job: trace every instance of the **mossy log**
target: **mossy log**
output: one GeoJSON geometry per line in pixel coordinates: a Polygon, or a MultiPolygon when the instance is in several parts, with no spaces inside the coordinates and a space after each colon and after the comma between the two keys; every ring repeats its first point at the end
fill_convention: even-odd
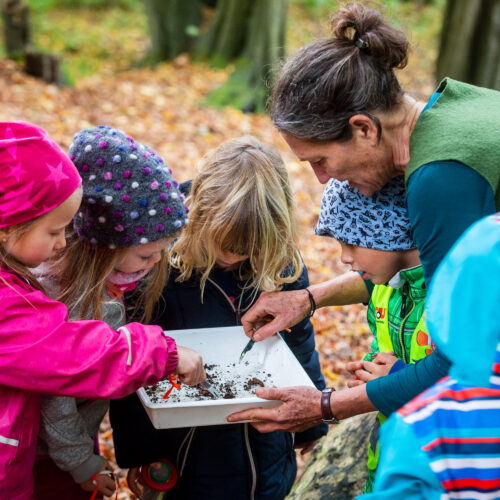
{"type": "Polygon", "coordinates": [[[366,466],[368,441],[377,413],[373,412],[368,414],[356,416],[343,421],[338,425],[331,426],[328,434],[322,438],[311,453],[301,476],[295,484],[286,500],[346,500],[351,499],[362,493],[367,475],[367,470],[366,466]]]}

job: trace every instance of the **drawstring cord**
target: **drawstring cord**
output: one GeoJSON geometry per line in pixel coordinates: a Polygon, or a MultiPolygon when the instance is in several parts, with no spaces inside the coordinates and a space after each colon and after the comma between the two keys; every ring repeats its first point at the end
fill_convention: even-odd
{"type": "MultiPolygon", "coordinates": [[[[92,475],[91,479],[95,485],[97,476],[102,475],[108,475],[114,479],[115,485],[115,500],[117,500],[118,496],[118,490],[119,486],[116,477],[113,473],[113,472],[108,470],[104,470],[99,472],[92,475]]],[[[91,500],[95,500],[97,496],[98,492],[98,487],[97,484],[90,499],[91,500]]]]}

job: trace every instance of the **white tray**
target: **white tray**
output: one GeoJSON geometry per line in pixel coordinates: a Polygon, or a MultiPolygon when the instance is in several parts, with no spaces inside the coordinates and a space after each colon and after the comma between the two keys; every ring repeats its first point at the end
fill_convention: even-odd
{"type": "MultiPolygon", "coordinates": [[[[202,355],[204,363],[224,365],[236,362],[235,370],[243,375],[250,374],[256,369],[266,369],[277,387],[298,386],[315,386],[288,346],[280,336],[276,335],[254,344],[253,348],[246,354],[242,362],[238,363],[241,352],[249,340],[241,327],[222,327],[220,328],[192,329],[169,331],[164,332],[169,336],[174,338],[179,345],[195,349],[202,355]]],[[[227,424],[226,417],[231,413],[257,407],[272,408],[282,403],[276,401],[268,401],[254,396],[242,398],[184,402],[161,404],[151,402],[145,390],[141,388],[136,392],[156,429],[227,424]]]]}

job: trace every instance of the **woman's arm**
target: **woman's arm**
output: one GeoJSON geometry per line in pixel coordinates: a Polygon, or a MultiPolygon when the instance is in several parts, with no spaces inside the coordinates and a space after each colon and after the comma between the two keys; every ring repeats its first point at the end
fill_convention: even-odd
{"type": "MultiPolygon", "coordinates": [[[[263,292],[253,307],[242,317],[242,324],[247,335],[258,341],[262,340],[277,332],[293,326],[305,318],[310,310],[310,303],[308,294],[304,289],[286,292],[263,292]],[[264,325],[265,319],[270,316],[274,318],[272,322],[264,325]]],[[[317,308],[334,305],[344,305],[367,302],[370,296],[364,281],[357,272],[348,272],[331,280],[308,287],[314,298],[317,308]]]]}
{"type": "MultiPolygon", "coordinates": [[[[322,422],[321,407],[321,391],[308,387],[290,387],[286,388],[257,388],[256,395],[264,399],[281,401],[283,405],[270,409],[259,408],[247,410],[229,415],[227,421],[234,422],[249,420],[253,420],[252,425],[261,432],[272,432],[278,430],[292,432],[300,432],[322,422]]],[[[338,419],[342,419],[376,410],[368,398],[366,392],[366,384],[354,388],[333,392],[331,396],[330,403],[333,413],[338,419]]]]}
{"type": "MultiPolygon", "coordinates": [[[[291,328],[290,332],[282,331],[281,335],[313,382],[317,389],[321,390],[326,387],[323,375],[321,371],[318,354],[315,347],[314,329],[310,319],[304,319],[291,328]]],[[[321,423],[303,432],[299,433],[295,436],[295,441],[301,445],[315,441],[328,432],[328,425],[321,423]]],[[[301,276],[293,283],[285,285],[284,290],[288,291],[304,289],[309,286],[309,280],[306,267],[304,266],[301,276]]]]}
{"type": "Polygon", "coordinates": [[[407,204],[411,227],[411,235],[419,251],[420,259],[424,268],[425,279],[428,287],[439,264],[456,241],[470,225],[485,216],[495,213],[496,209],[493,189],[484,177],[465,165],[457,162],[450,161],[431,163],[420,168],[410,176],[407,188],[407,204]]]}
{"type": "Polygon", "coordinates": [[[450,363],[437,348],[433,353],[414,364],[409,364],[400,370],[367,382],[366,387],[367,396],[376,408],[386,416],[390,415],[423,391],[448,374],[450,363]]]}

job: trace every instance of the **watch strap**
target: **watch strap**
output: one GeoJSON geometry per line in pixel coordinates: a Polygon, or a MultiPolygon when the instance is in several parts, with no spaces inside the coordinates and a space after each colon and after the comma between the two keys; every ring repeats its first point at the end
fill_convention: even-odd
{"type": "Polygon", "coordinates": [[[338,424],[339,420],[335,416],[332,411],[330,403],[331,395],[334,390],[333,388],[327,388],[322,391],[321,402],[321,408],[322,418],[323,422],[328,423],[334,423],[338,424]]]}

